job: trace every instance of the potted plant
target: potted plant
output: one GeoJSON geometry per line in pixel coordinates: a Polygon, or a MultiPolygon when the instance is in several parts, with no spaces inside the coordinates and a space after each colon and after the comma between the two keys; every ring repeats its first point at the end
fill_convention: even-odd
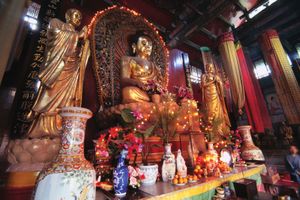
{"type": "MultiPolygon", "coordinates": [[[[143,185],[151,185],[155,184],[158,174],[158,165],[154,163],[149,163],[148,161],[148,157],[152,149],[156,148],[161,146],[157,144],[150,144],[146,141],[153,133],[155,126],[151,126],[145,130],[137,129],[136,127],[136,123],[143,118],[142,114],[138,112],[134,112],[129,109],[124,109],[121,111],[121,115],[123,119],[127,124],[127,125],[135,130],[135,134],[141,139],[143,145],[143,149],[141,152],[142,160],[142,164],[139,165],[139,167],[140,171],[144,174],[144,178],[140,180],[143,185]]],[[[135,163],[137,157],[136,153],[134,159],[133,163],[135,163]]]]}
{"type": "Polygon", "coordinates": [[[174,178],[176,168],[175,163],[175,157],[173,153],[172,155],[171,149],[171,145],[169,142],[170,138],[175,136],[176,132],[176,120],[181,110],[181,108],[174,101],[171,94],[165,93],[163,96],[163,102],[161,106],[158,105],[154,107],[153,113],[155,116],[156,121],[146,130],[146,135],[155,132],[157,136],[161,137],[164,145],[165,150],[163,158],[162,177],[164,181],[167,181],[174,178]]]}

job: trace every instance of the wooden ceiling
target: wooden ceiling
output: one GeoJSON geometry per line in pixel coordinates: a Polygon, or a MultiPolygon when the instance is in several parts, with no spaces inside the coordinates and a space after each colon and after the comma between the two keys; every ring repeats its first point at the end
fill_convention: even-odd
{"type": "MultiPolygon", "coordinates": [[[[248,12],[263,1],[255,0],[70,0],[78,4],[83,10],[87,10],[91,13],[93,13],[104,8],[103,3],[108,6],[115,5],[125,6],[140,13],[151,22],[156,25],[166,42],[170,48],[178,48],[188,53],[192,61],[201,62],[200,47],[205,46],[211,47],[213,50],[217,44],[217,37],[224,32],[234,29],[242,23],[248,17],[248,12]]],[[[87,17],[91,18],[92,16],[87,17]]]]}
{"type": "Polygon", "coordinates": [[[217,38],[223,33],[230,30],[234,32],[236,39],[240,39],[244,46],[250,46],[254,44],[258,35],[264,30],[268,28],[274,28],[278,30],[283,39],[284,45],[292,48],[293,43],[300,42],[299,36],[300,34],[300,13],[299,0],[279,0],[257,16],[251,19],[247,15],[259,6],[267,2],[269,0],[67,0],[64,1],[63,10],[74,6],[80,9],[84,14],[84,24],[88,24],[96,11],[101,10],[109,6],[114,5],[125,6],[140,13],[157,27],[170,48],[177,48],[188,53],[193,64],[201,62],[200,47],[207,46],[215,50],[217,46],[217,38]]]}

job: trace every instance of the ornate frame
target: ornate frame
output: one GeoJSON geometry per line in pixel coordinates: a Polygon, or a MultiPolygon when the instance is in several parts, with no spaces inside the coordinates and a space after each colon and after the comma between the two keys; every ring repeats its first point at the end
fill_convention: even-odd
{"type": "Polygon", "coordinates": [[[141,30],[151,37],[153,44],[153,52],[151,56],[151,61],[155,63],[161,70],[161,74],[165,77],[164,85],[168,86],[168,74],[169,52],[162,38],[159,34],[154,25],[152,24],[138,13],[125,7],[112,6],[104,10],[97,12],[93,18],[89,26],[89,33],[91,40],[91,49],[92,53],[93,69],[97,87],[97,94],[100,106],[109,107],[120,104],[121,103],[120,72],[121,57],[125,55],[129,55],[130,49],[128,42],[128,37],[137,31],[141,30]]]}

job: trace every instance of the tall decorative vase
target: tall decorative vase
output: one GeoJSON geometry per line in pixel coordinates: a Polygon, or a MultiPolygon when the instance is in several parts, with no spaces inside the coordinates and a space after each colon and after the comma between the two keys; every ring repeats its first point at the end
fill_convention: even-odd
{"type": "Polygon", "coordinates": [[[215,168],[217,164],[218,158],[218,154],[216,150],[215,151],[213,144],[214,146],[213,142],[208,142],[208,148],[206,152],[205,152],[203,156],[205,165],[207,170],[208,170],[209,173],[212,173],[215,168]]]}
{"type": "Polygon", "coordinates": [[[114,169],[113,174],[113,180],[114,184],[115,196],[121,198],[125,196],[126,196],[128,185],[128,176],[129,176],[128,172],[128,168],[125,164],[125,160],[128,152],[127,150],[122,150],[120,157],[118,161],[117,167],[114,169]]]}
{"type": "Polygon", "coordinates": [[[265,160],[264,156],[262,152],[259,148],[255,146],[252,139],[250,130],[251,128],[250,124],[245,126],[240,126],[239,125],[238,130],[242,136],[243,142],[241,149],[241,157],[245,160],[256,160],[263,161],[265,160]]]}
{"type": "Polygon", "coordinates": [[[84,156],[84,142],[86,122],[92,115],[91,111],[87,109],[78,107],[63,107],[60,113],[62,120],[62,143],[61,148],[57,157],[50,165],[42,170],[38,177],[34,194],[34,199],[37,200],[83,199],[95,199],[95,194],[96,190],[95,185],[95,171],[91,163],[86,160],[84,156]]]}
{"type": "Polygon", "coordinates": [[[175,157],[173,153],[171,151],[171,144],[169,143],[168,142],[165,146],[165,150],[163,158],[162,173],[162,178],[164,182],[166,182],[172,180],[174,177],[176,172],[176,168],[175,157]]]}

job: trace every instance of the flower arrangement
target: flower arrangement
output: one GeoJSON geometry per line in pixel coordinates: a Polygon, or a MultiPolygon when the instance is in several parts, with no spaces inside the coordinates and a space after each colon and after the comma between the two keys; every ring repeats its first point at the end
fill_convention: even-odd
{"type": "Polygon", "coordinates": [[[123,149],[126,149],[128,152],[127,158],[129,159],[132,158],[133,154],[136,154],[141,152],[143,147],[142,143],[142,139],[138,137],[134,134],[130,128],[129,129],[120,127],[111,127],[106,134],[102,134],[98,140],[98,144],[102,144],[98,146],[101,146],[99,153],[106,152],[112,156],[113,160],[123,149]]]}
{"type": "Polygon", "coordinates": [[[149,80],[145,85],[145,89],[149,95],[158,94],[162,94],[166,92],[166,89],[161,85],[153,80],[149,80]]]}
{"type": "Polygon", "coordinates": [[[134,167],[130,165],[128,166],[129,178],[129,186],[135,189],[140,187],[141,185],[141,181],[145,179],[145,175],[144,174],[138,167],[134,167]]]}
{"type": "MultiPolygon", "coordinates": [[[[141,130],[136,124],[142,120],[143,120],[143,116],[140,112],[136,111],[131,111],[131,110],[126,108],[121,111],[121,115],[127,126],[132,128],[134,131],[136,136],[140,138],[142,142],[143,146],[143,149],[141,153],[142,159],[142,163],[146,165],[148,164],[148,157],[152,148],[159,148],[161,147],[155,144],[149,144],[145,142],[146,138],[151,137],[149,136],[153,135],[154,126],[151,126],[145,130],[141,130]]],[[[136,160],[137,155],[136,153],[135,157],[134,160],[136,160]]]]}
{"type": "Polygon", "coordinates": [[[176,95],[177,99],[185,99],[183,98],[189,99],[193,99],[193,95],[191,89],[187,87],[179,86],[181,87],[176,86],[174,87],[175,89],[176,95]]]}

